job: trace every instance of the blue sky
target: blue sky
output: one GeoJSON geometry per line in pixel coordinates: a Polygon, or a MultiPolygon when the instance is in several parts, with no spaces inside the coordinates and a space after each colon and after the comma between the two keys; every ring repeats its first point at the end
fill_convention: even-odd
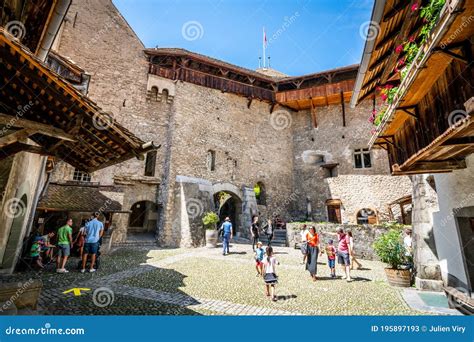
{"type": "Polygon", "coordinates": [[[359,63],[364,45],[364,39],[360,32],[361,25],[369,20],[374,0],[205,0],[112,0],[147,47],[180,47],[251,69],[258,68],[258,57],[262,55],[262,28],[265,27],[268,42],[267,55],[271,56],[271,67],[285,73],[294,76],[316,72],[347,65],[359,63]]]}

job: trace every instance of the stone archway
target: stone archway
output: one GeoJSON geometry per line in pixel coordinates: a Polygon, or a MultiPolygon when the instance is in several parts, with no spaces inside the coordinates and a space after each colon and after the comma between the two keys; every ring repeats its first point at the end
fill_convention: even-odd
{"type": "Polygon", "coordinates": [[[156,228],[158,216],[158,210],[157,206],[154,202],[150,201],[143,200],[135,203],[131,206],[131,211],[128,224],[127,234],[146,233],[154,233],[156,228]]]}
{"type": "Polygon", "coordinates": [[[215,207],[220,219],[220,223],[224,221],[225,217],[229,216],[233,224],[234,232],[234,236],[244,236],[243,210],[242,191],[234,185],[229,183],[218,183],[213,185],[213,199],[215,207]]]}

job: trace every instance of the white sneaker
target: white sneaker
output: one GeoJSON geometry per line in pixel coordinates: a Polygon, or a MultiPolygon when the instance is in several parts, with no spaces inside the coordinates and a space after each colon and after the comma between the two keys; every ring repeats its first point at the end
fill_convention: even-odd
{"type": "Polygon", "coordinates": [[[69,273],[69,271],[65,269],[63,269],[62,273],[69,273]]]}
{"type": "Polygon", "coordinates": [[[81,273],[85,273],[85,269],[81,269],[80,273],[81,271],[81,273]]]}
{"type": "Polygon", "coordinates": [[[90,269],[89,272],[91,273],[96,272],[96,269],[90,269]]]}
{"type": "Polygon", "coordinates": [[[347,277],[348,276],[344,275],[340,278],[342,279],[346,279],[347,277]]]}
{"type": "Polygon", "coordinates": [[[62,273],[62,269],[56,269],[56,273],[62,273]]]}

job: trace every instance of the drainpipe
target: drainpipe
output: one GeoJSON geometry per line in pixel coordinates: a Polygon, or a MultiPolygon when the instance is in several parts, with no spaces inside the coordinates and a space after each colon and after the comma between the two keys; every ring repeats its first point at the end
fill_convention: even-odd
{"type": "Polygon", "coordinates": [[[58,32],[64,18],[68,10],[72,0],[59,0],[53,11],[52,17],[47,27],[44,35],[38,50],[37,55],[41,61],[45,61],[51,47],[58,32]]]}

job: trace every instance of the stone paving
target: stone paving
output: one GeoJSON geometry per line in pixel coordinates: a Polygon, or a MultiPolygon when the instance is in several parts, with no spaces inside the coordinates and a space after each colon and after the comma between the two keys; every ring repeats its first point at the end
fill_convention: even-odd
{"type": "Polygon", "coordinates": [[[301,263],[302,257],[298,250],[285,247],[275,247],[276,257],[281,263],[278,268],[279,280],[277,287],[278,302],[272,302],[264,294],[263,280],[256,276],[251,246],[233,244],[229,256],[221,256],[221,249],[168,249],[122,248],[102,257],[101,269],[97,272],[83,274],[71,268],[79,261],[75,257],[69,262],[71,273],[57,274],[50,271],[16,273],[11,279],[18,281],[33,278],[43,279],[44,287],[36,314],[53,315],[79,314],[84,315],[141,315],[351,315],[407,315],[426,314],[407,306],[401,296],[401,290],[390,286],[386,282],[382,264],[374,261],[363,261],[364,268],[353,272],[354,282],[348,283],[341,279],[330,279],[325,257],[321,257],[318,267],[319,280],[313,283],[301,263]],[[91,289],[78,296],[62,293],[74,287],[91,289]]]}

